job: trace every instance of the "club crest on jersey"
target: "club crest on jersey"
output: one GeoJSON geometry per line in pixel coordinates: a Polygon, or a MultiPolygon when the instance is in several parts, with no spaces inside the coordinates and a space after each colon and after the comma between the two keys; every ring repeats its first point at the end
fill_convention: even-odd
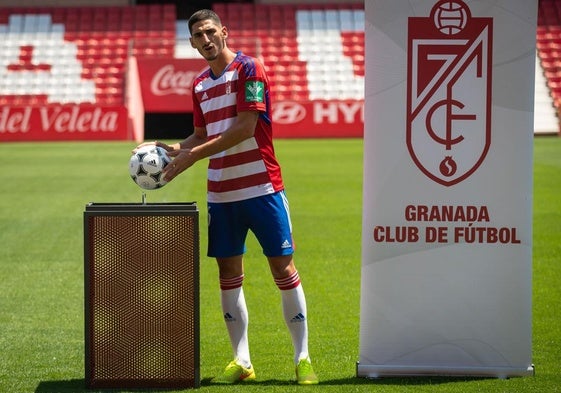
{"type": "Polygon", "coordinates": [[[489,17],[473,17],[467,5],[461,0],[441,0],[434,5],[429,17],[409,17],[408,22],[407,127],[407,146],[410,154],[417,167],[432,180],[445,186],[451,186],[464,180],[476,171],[485,159],[491,142],[492,45],[493,19],[489,17]]]}
{"type": "Polygon", "coordinates": [[[245,86],[245,102],[264,102],[264,83],[260,81],[246,81],[245,86]]]}

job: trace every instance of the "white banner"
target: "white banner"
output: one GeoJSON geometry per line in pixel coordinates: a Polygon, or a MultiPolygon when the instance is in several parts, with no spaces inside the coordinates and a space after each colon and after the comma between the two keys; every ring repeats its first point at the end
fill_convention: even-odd
{"type": "Polygon", "coordinates": [[[515,376],[533,374],[531,354],[532,184],[533,103],[537,0],[495,0],[491,1],[445,0],[377,0],[365,2],[366,65],[360,347],[357,375],[365,377],[400,375],[515,376]]]}

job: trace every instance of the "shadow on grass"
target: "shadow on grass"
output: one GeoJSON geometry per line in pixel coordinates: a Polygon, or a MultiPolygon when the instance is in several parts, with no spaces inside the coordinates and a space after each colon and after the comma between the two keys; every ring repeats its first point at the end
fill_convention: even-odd
{"type": "MultiPolygon", "coordinates": [[[[392,385],[396,386],[411,385],[423,386],[424,385],[434,385],[452,383],[458,383],[470,381],[489,379],[490,378],[472,377],[444,377],[433,376],[429,377],[386,377],[377,379],[357,377],[353,377],[325,380],[320,379],[319,385],[328,386],[343,386],[348,385],[352,386],[363,385],[392,385]]],[[[295,381],[269,379],[271,380],[259,380],[244,382],[243,385],[268,386],[282,386],[297,385],[295,381]]],[[[211,382],[211,378],[204,378],[201,382],[201,386],[216,386],[211,382]]]]}
{"type": "Polygon", "coordinates": [[[90,391],[85,388],[85,379],[72,379],[74,380],[50,381],[41,381],[35,390],[35,393],[72,393],[83,392],[90,391]]]}
{"type": "MultiPolygon", "coordinates": [[[[388,377],[376,379],[353,377],[346,378],[325,380],[320,380],[320,385],[326,386],[365,385],[391,385],[395,386],[414,385],[414,386],[433,385],[489,379],[490,378],[444,377],[414,377],[410,378],[388,377]]],[[[35,390],[35,393],[76,393],[117,392],[121,389],[104,389],[100,390],[90,389],[86,389],[84,379],[71,379],[73,380],[50,381],[41,381],[35,390]]],[[[285,386],[296,385],[296,381],[269,379],[271,380],[258,380],[244,383],[244,384],[256,386],[285,386]]],[[[139,391],[137,392],[175,390],[162,388],[163,389],[125,389],[130,392],[139,391]]],[[[203,378],[200,382],[200,386],[217,386],[211,382],[211,378],[203,378]]],[[[187,391],[193,389],[184,389],[187,391]]]]}
{"type": "Polygon", "coordinates": [[[161,388],[121,388],[87,389],[85,385],[85,379],[75,379],[71,380],[51,381],[41,381],[33,393],[98,393],[119,392],[123,391],[130,392],[155,392],[178,391],[189,391],[194,389],[183,389],[161,388]]]}
{"type": "Polygon", "coordinates": [[[489,378],[473,377],[448,377],[428,376],[426,377],[394,377],[372,378],[354,377],[319,381],[323,385],[391,385],[395,386],[412,385],[418,386],[429,385],[435,385],[451,383],[459,383],[469,381],[488,379],[489,378]]]}

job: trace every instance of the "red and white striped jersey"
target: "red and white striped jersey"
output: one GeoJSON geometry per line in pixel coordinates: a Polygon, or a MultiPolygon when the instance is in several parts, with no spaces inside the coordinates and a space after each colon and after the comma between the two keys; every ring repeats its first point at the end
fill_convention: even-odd
{"type": "Polygon", "coordinates": [[[275,156],[272,137],[271,107],[269,93],[269,82],[262,64],[256,59],[238,52],[234,61],[217,77],[208,69],[196,78],[193,85],[194,127],[206,127],[208,140],[215,138],[230,127],[234,122],[238,112],[252,110],[260,112],[254,135],[229,149],[209,157],[207,188],[208,186],[208,202],[217,203],[239,201],[280,191],[284,188],[279,164],[275,156]]]}

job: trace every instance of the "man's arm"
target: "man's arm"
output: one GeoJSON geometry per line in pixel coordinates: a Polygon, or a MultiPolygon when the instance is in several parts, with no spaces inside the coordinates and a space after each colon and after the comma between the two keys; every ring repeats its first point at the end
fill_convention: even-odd
{"type": "Polygon", "coordinates": [[[206,128],[202,127],[195,127],[194,132],[181,142],[170,145],[169,146],[172,150],[191,149],[196,146],[200,145],[206,142],[207,135],[206,128]]]}
{"type": "Polygon", "coordinates": [[[216,138],[213,139],[205,143],[192,148],[190,154],[195,156],[195,161],[208,157],[230,148],[253,136],[254,134],[259,114],[257,111],[246,111],[244,112],[239,112],[235,121],[234,124],[216,138]]]}
{"type": "Polygon", "coordinates": [[[207,141],[206,138],[206,129],[202,128],[195,128],[195,132],[183,141],[177,144],[171,146],[174,150],[168,153],[171,157],[175,157],[171,165],[168,165],[164,171],[164,177],[166,181],[170,181],[177,175],[190,167],[197,161],[211,156],[228,149],[253,136],[259,115],[258,111],[246,111],[239,112],[234,123],[225,131],[217,137],[207,141]]]}
{"type": "Polygon", "coordinates": [[[140,144],[133,149],[132,153],[135,153],[138,148],[148,145],[155,145],[163,148],[169,153],[175,150],[190,149],[194,147],[204,143],[206,140],[206,129],[203,127],[195,127],[194,132],[184,140],[180,142],[169,145],[160,141],[156,141],[144,142],[140,144]]]}

